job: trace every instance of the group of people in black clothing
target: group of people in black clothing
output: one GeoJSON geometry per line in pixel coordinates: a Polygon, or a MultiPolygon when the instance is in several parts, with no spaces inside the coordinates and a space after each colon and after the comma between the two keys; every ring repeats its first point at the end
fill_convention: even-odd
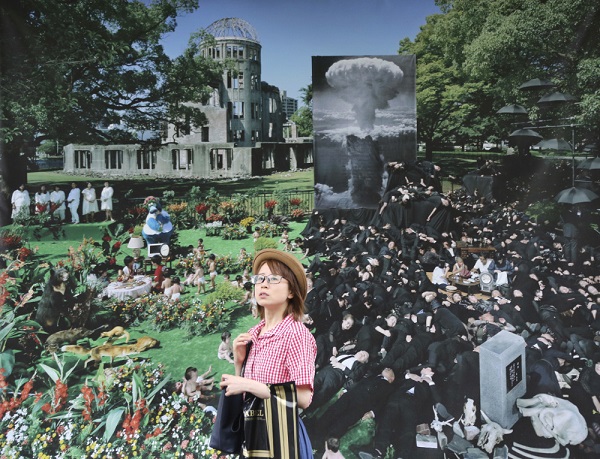
{"type": "MultiPolygon", "coordinates": [[[[464,190],[442,195],[438,178],[439,168],[431,164],[409,166],[392,163],[387,190],[378,210],[315,210],[301,242],[305,257],[313,256],[306,268],[311,287],[307,300],[306,326],[313,330],[317,343],[315,390],[311,406],[303,414],[315,446],[333,438],[340,439],[361,417],[374,416],[376,428],[372,444],[365,446],[365,457],[383,457],[389,446],[394,447],[395,457],[416,457],[415,427],[433,420],[435,411],[458,420],[466,400],[471,398],[479,408],[479,345],[503,330],[521,335],[526,342],[527,398],[543,392],[568,399],[576,405],[591,431],[583,447],[596,451],[600,442],[600,255],[597,248],[574,239],[569,225],[578,225],[572,218],[562,231],[542,221],[533,221],[519,203],[503,204],[469,195],[464,190]],[[507,280],[487,295],[445,290],[446,284],[433,284],[429,273],[438,265],[454,266],[461,246],[489,246],[492,263],[482,264],[496,278],[501,270],[507,280]]],[[[466,257],[467,272],[473,269],[478,257],[466,257]]]]}

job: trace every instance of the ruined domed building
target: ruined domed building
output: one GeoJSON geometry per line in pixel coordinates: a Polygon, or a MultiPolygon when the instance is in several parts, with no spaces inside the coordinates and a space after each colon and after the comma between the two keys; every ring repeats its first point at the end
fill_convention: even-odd
{"type": "Polygon", "coordinates": [[[111,175],[152,175],[207,178],[229,177],[268,174],[273,171],[293,170],[312,165],[312,143],[283,138],[283,128],[286,118],[282,108],[282,95],[279,89],[261,80],[261,45],[255,29],[247,22],[238,18],[226,18],[214,22],[205,30],[215,38],[201,43],[202,56],[233,62],[234,68],[225,69],[219,88],[215,89],[207,104],[200,106],[208,119],[206,126],[192,126],[189,131],[183,132],[172,125],[168,126],[163,136],[165,146],[153,149],[144,148],[140,145],[69,145],[65,147],[64,170],[70,172],[101,172],[111,175]]]}

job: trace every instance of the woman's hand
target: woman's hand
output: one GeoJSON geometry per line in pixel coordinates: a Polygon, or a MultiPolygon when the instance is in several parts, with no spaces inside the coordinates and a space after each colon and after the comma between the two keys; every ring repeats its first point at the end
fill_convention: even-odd
{"type": "Polygon", "coordinates": [[[233,341],[233,346],[234,360],[237,366],[239,363],[240,369],[243,362],[246,357],[247,348],[247,344],[251,341],[251,335],[248,333],[242,333],[236,337],[233,341]]]}
{"type": "Polygon", "coordinates": [[[229,374],[223,374],[221,378],[220,387],[221,389],[225,389],[225,395],[228,396],[243,393],[247,391],[247,383],[248,379],[242,377],[229,374]]]}
{"type": "Polygon", "coordinates": [[[225,390],[225,395],[227,396],[239,394],[246,392],[252,393],[257,397],[264,399],[270,398],[270,388],[265,384],[246,378],[229,374],[223,374],[221,378],[220,388],[225,390]]]}

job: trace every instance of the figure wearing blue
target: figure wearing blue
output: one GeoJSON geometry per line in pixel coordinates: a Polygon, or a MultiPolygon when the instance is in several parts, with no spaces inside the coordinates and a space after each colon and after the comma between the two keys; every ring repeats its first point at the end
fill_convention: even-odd
{"type": "Polygon", "coordinates": [[[159,202],[155,202],[150,204],[148,213],[145,224],[142,230],[142,235],[146,241],[147,244],[155,244],[160,243],[169,244],[173,231],[173,225],[167,212],[163,210],[159,202]]]}

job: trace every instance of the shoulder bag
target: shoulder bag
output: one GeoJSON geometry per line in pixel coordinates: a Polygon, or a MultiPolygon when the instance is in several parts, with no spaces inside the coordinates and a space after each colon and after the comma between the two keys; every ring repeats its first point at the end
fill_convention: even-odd
{"type": "MultiPolygon", "coordinates": [[[[225,390],[222,390],[219,401],[217,410],[217,414],[209,442],[210,447],[225,453],[234,454],[239,454],[242,449],[242,445],[244,438],[244,417],[243,413],[244,397],[244,393],[227,396],[225,394],[225,390]]],[[[247,359],[250,351],[251,341],[247,347],[246,357],[242,365],[241,376],[243,376],[247,359]]]]}
{"type": "Polygon", "coordinates": [[[247,393],[244,402],[244,428],[245,436],[243,450],[243,457],[248,458],[296,459],[312,458],[312,448],[305,429],[298,415],[298,411],[296,387],[294,381],[278,384],[268,384],[271,394],[270,398],[262,399],[247,393]]]}

